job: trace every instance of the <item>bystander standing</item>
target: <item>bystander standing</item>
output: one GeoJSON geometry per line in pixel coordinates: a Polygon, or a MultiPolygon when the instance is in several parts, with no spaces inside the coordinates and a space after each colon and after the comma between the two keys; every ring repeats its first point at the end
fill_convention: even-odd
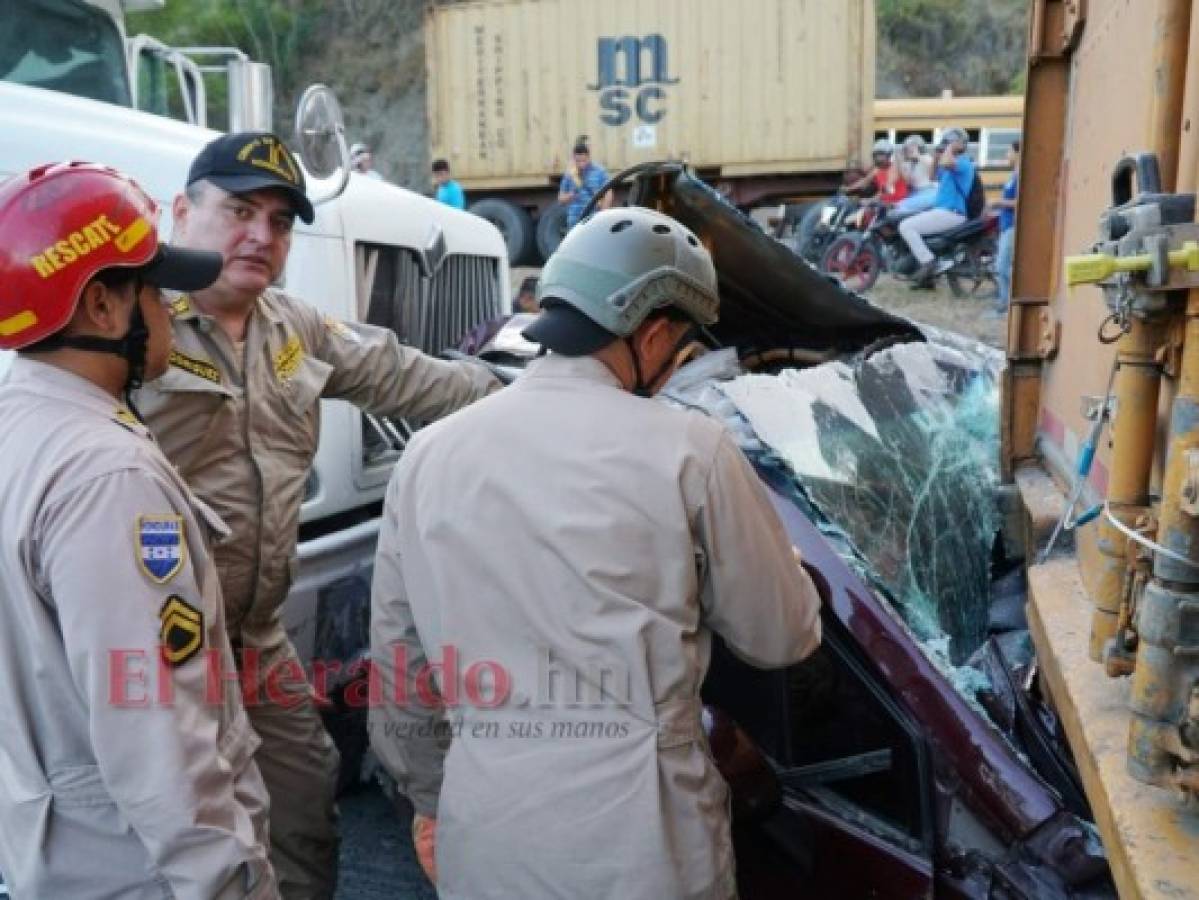
{"type": "Polygon", "coordinates": [[[1010,301],[1011,283],[1015,231],[1014,228],[1018,189],[1021,142],[1017,138],[1008,150],[1008,162],[1012,169],[1012,173],[1004,186],[1001,198],[992,205],[998,210],[1000,221],[1000,233],[996,258],[996,278],[998,286],[996,305],[996,312],[1005,312],[1010,301]]]}
{"type": "MultiPolygon", "coordinates": [[[[558,199],[560,203],[567,205],[567,229],[572,228],[578,223],[584,209],[607,180],[607,174],[603,167],[592,161],[589,146],[581,139],[575,145],[572,152],[573,158],[573,165],[566,170],[561,181],[558,199]]],[[[598,205],[598,209],[607,209],[611,203],[612,196],[610,193],[600,199],[598,205]]]]}
{"type": "Polygon", "coordinates": [[[436,159],[432,164],[432,175],[435,186],[435,199],[444,204],[462,210],[466,208],[464,191],[458,182],[452,178],[449,163],[444,159],[436,159]]]}

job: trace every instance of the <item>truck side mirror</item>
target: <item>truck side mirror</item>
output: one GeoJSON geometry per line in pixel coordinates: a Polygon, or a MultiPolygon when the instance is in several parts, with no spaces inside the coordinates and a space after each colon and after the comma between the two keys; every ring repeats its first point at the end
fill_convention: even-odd
{"type": "Polygon", "coordinates": [[[348,181],[350,172],[349,157],[342,111],[333,91],[325,85],[313,84],[306,89],[298,102],[295,119],[295,142],[306,170],[318,180],[337,179],[332,189],[319,194],[310,191],[310,198],[315,206],[333,199],[343,192],[348,181]]]}

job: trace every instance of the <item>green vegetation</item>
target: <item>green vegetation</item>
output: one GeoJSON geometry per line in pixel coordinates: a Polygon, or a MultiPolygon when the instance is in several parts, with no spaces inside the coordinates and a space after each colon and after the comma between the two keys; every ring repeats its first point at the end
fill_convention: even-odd
{"type": "MultiPolygon", "coordinates": [[[[238,48],[257,61],[269,63],[274,73],[277,126],[282,126],[289,116],[298,93],[308,82],[300,62],[314,49],[317,29],[326,12],[327,0],[173,0],[162,10],[129,15],[129,32],[151,34],[172,46],[213,46],[238,48]]],[[[223,118],[223,85],[219,78],[208,81],[217,128],[223,118]]]]}
{"type": "Polygon", "coordinates": [[[1025,49],[1027,37],[1028,0],[876,0],[878,29],[877,97],[934,96],[949,88],[959,95],[992,95],[1022,92],[1025,74],[1025,49]]]}

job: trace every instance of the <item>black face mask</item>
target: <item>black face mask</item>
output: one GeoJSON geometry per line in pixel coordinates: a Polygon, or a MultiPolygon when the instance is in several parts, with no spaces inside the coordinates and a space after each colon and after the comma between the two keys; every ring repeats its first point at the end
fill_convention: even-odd
{"type": "Polygon", "coordinates": [[[633,363],[635,382],[632,393],[638,397],[649,398],[653,396],[651,388],[672,365],[678,354],[697,337],[699,331],[698,326],[691,324],[675,344],[665,361],[648,379],[643,378],[639,356],[634,347],[631,337],[623,338],[633,363]]]}

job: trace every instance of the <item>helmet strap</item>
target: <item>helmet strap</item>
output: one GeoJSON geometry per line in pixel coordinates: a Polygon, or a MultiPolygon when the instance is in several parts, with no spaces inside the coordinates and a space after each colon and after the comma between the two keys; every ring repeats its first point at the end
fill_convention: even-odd
{"type": "Polygon", "coordinates": [[[634,395],[645,398],[649,398],[653,396],[651,388],[673,364],[678,354],[689,344],[694,340],[698,329],[696,325],[691,325],[678,340],[664,362],[650,378],[643,379],[639,356],[634,347],[630,336],[623,338],[633,363],[635,381],[632,391],[634,395]]]}
{"type": "Polygon", "coordinates": [[[134,282],[134,305],[128,330],[122,338],[116,339],[84,335],[54,335],[41,343],[39,348],[47,350],[65,348],[116,355],[126,361],[128,368],[123,389],[128,403],[130,394],[141,386],[143,382],[149,333],[140,305],[140,295],[143,284],[138,277],[134,282]]]}

